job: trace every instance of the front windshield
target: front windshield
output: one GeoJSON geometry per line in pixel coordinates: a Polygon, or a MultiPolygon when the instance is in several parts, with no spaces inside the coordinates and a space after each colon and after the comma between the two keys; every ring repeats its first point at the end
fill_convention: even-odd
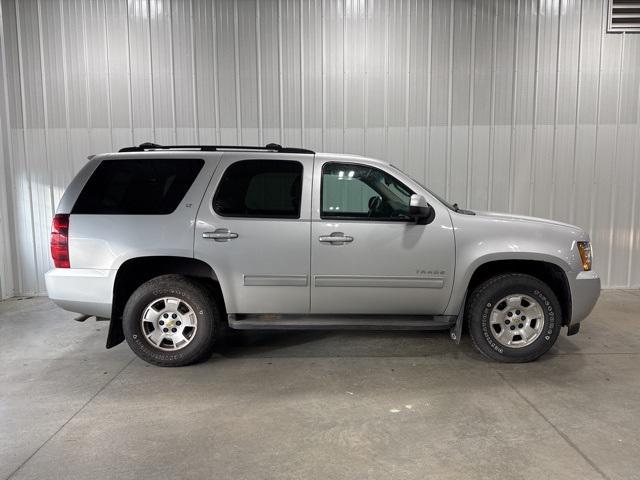
{"type": "Polygon", "coordinates": [[[413,181],[419,185],[433,196],[449,209],[457,212],[457,208],[439,195],[435,193],[421,182],[416,179],[412,176],[396,167],[395,165],[391,164],[390,166],[399,172],[407,176],[413,181]]]}

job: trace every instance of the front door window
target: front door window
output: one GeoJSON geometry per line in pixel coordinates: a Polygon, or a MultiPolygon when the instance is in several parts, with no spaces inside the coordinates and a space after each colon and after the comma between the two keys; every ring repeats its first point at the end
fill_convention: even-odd
{"type": "Polygon", "coordinates": [[[321,219],[335,219],[381,221],[410,221],[409,208],[412,191],[392,176],[381,170],[374,167],[355,164],[327,163],[322,169],[321,203],[321,219]]]}

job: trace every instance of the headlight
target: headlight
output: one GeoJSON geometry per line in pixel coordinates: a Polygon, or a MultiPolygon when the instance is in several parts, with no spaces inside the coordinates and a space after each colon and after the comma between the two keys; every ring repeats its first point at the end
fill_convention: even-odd
{"type": "Polygon", "coordinates": [[[590,242],[577,242],[577,246],[579,251],[582,263],[583,269],[585,271],[590,271],[592,264],[592,252],[590,242]]]}

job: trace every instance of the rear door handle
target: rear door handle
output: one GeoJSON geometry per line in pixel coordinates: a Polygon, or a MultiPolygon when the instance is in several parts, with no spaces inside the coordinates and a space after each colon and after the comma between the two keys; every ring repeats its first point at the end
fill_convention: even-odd
{"type": "Polygon", "coordinates": [[[341,232],[334,232],[329,235],[319,236],[319,241],[323,243],[330,243],[334,245],[341,245],[345,243],[349,243],[354,240],[352,236],[348,236],[341,232]]]}
{"type": "Polygon", "coordinates": [[[204,232],[202,235],[204,239],[212,239],[218,242],[225,242],[233,239],[238,238],[238,234],[233,232],[226,228],[220,228],[212,232],[204,232]]]}

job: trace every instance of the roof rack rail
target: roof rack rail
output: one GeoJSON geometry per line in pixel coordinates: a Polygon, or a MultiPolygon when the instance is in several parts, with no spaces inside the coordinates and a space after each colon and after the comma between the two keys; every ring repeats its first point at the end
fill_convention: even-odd
{"type": "Polygon", "coordinates": [[[255,146],[220,145],[161,145],[149,142],[146,142],[136,146],[120,148],[119,152],[142,152],[152,150],[195,150],[212,152],[222,150],[247,150],[266,151],[282,153],[311,154],[315,154],[315,152],[307,149],[292,147],[284,147],[275,143],[269,143],[265,147],[255,146]]]}

